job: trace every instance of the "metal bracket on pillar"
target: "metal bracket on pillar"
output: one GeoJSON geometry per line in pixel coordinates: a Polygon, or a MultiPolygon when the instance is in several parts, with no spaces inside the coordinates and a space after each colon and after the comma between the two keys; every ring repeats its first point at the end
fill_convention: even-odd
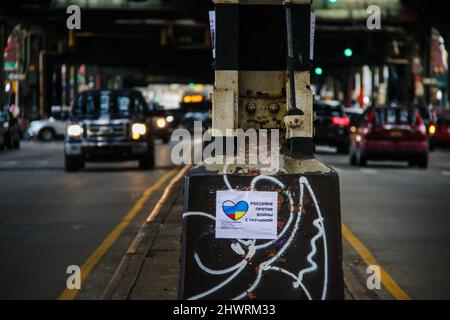
{"type": "Polygon", "coordinates": [[[312,137],[313,135],[311,123],[312,112],[309,110],[312,106],[309,101],[303,101],[306,103],[301,103],[301,99],[311,96],[312,98],[312,93],[309,89],[309,78],[304,75],[299,77],[295,69],[296,59],[302,59],[298,52],[294,52],[294,37],[298,34],[293,30],[292,9],[295,1],[291,0],[284,0],[283,3],[286,19],[287,51],[287,59],[288,87],[287,92],[289,100],[287,111],[284,119],[286,126],[286,131],[287,147],[290,152],[306,157],[312,157],[313,149],[312,137]],[[297,100],[299,105],[302,105],[303,109],[298,107],[297,100]],[[300,96],[296,97],[298,93],[300,96]]]}

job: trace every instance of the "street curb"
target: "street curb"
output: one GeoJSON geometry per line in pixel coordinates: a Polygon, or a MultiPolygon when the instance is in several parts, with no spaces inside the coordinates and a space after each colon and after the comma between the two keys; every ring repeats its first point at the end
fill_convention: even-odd
{"type": "Polygon", "coordinates": [[[159,204],[159,214],[154,216],[154,220],[150,221],[144,221],[138,233],[127,250],[109,283],[101,296],[100,300],[124,300],[128,299],[138,279],[148,252],[150,251],[159,232],[160,226],[164,221],[176,201],[178,196],[182,195],[182,179],[171,185],[171,192],[169,192],[164,202],[159,204]]]}
{"type": "Polygon", "coordinates": [[[392,300],[393,298],[384,286],[379,289],[369,290],[366,285],[367,277],[369,276],[366,272],[367,266],[358,254],[344,238],[343,241],[343,266],[345,289],[346,299],[353,300],[392,300]]]}
{"type": "Polygon", "coordinates": [[[348,263],[343,263],[344,282],[345,288],[345,300],[372,300],[367,293],[367,291],[361,283],[357,278],[348,263]]]}

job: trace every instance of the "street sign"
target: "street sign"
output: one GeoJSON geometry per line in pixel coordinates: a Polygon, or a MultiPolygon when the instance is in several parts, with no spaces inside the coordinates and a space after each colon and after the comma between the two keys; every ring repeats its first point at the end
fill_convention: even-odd
{"type": "Polygon", "coordinates": [[[24,74],[23,74],[12,73],[8,75],[8,79],[11,80],[17,80],[21,81],[26,79],[26,75],[24,74]]]}
{"type": "Polygon", "coordinates": [[[4,63],[4,67],[5,71],[10,71],[15,70],[17,65],[16,61],[5,61],[4,63]]]}

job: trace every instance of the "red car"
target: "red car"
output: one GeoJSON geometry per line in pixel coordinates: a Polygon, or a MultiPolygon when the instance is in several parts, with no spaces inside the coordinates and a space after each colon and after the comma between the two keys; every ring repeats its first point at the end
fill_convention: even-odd
{"type": "Polygon", "coordinates": [[[434,134],[433,139],[436,144],[443,145],[450,145],[450,110],[443,110],[440,109],[436,110],[437,119],[436,126],[436,130],[434,134]]]}
{"type": "Polygon", "coordinates": [[[366,166],[368,160],[399,160],[408,161],[410,166],[418,165],[421,169],[428,167],[428,156],[429,144],[426,127],[417,109],[412,107],[374,107],[366,110],[358,128],[351,138],[350,159],[352,165],[366,166]]]}

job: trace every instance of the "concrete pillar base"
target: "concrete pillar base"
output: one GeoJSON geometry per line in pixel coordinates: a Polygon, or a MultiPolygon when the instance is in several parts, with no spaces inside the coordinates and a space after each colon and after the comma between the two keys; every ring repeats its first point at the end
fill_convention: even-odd
{"type": "Polygon", "coordinates": [[[262,166],[212,165],[200,165],[190,170],[185,179],[180,286],[179,296],[183,299],[344,299],[344,291],[342,265],[342,250],[339,187],[338,175],[334,170],[316,159],[300,159],[286,155],[280,155],[280,164],[274,171],[262,166]],[[278,196],[277,240],[228,239],[219,239],[215,237],[216,194],[217,190],[230,190],[230,188],[237,191],[276,191],[278,196]]]}

